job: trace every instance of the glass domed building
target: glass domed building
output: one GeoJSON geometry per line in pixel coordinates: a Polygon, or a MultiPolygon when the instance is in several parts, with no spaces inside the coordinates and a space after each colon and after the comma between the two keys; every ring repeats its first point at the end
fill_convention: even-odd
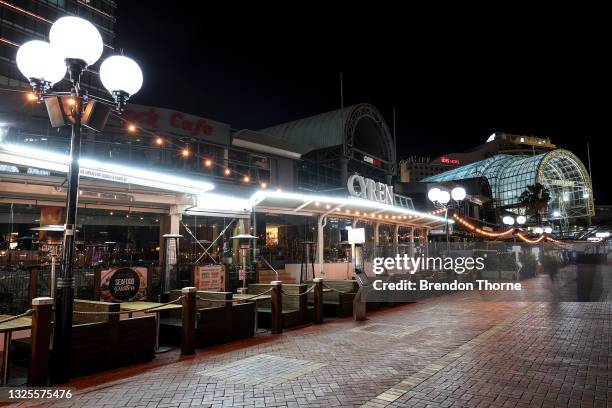
{"type": "Polygon", "coordinates": [[[526,190],[527,186],[540,183],[550,190],[551,198],[547,212],[543,215],[544,220],[563,219],[594,216],[594,209],[591,179],[585,167],[577,156],[567,150],[557,149],[545,153],[534,155],[518,155],[498,154],[477,162],[471,163],[446,172],[425,178],[421,182],[433,182],[456,181],[478,177],[485,177],[490,184],[495,208],[509,208],[518,207],[520,194],[526,190]]]}

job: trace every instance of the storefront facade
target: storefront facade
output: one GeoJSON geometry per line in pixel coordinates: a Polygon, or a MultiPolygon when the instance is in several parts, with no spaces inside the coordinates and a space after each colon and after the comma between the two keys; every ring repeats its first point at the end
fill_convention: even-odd
{"type": "MultiPolygon", "coordinates": [[[[126,129],[125,123],[110,123],[103,133],[89,132],[83,147],[82,178],[78,219],[78,265],[84,268],[119,265],[145,265],[162,270],[169,262],[185,266],[185,270],[173,269],[173,286],[178,287],[193,280],[188,271],[194,265],[225,265],[234,288],[237,284],[242,257],[247,257],[248,281],[270,281],[281,275],[283,280],[298,281],[304,268],[308,268],[307,278],[352,279],[353,261],[347,238],[347,229],[364,228],[364,258],[406,252],[413,254],[424,250],[429,229],[445,225],[444,218],[416,210],[411,199],[394,192],[392,183],[395,166],[392,139],[380,113],[371,105],[363,104],[267,130],[230,132],[230,126],[184,113],[136,105],[126,116],[136,128],[135,132],[126,129]],[[156,147],[154,139],[147,139],[152,132],[165,140],[188,140],[190,155],[183,155],[176,143],[156,147]],[[241,251],[239,242],[230,238],[241,233],[257,236],[248,252],[241,251]],[[168,259],[166,234],[180,235],[175,259],[168,259]],[[367,142],[374,137],[378,143],[367,142]]],[[[38,106],[22,105],[3,105],[0,150],[0,221],[2,227],[0,266],[6,270],[49,262],[50,248],[61,241],[61,232],[49,233],[33,229],[51,225],[63,225],[68,136],[48,127],[38,106]]]]}

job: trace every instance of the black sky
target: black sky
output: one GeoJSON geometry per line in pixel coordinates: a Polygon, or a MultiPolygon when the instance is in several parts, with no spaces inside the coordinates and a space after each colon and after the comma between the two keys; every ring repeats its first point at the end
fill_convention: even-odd
{"type": "Polygon", "coordinates": [[[437,156],[478,145],[495,131],[550,137],[558,146],[574,151],[586,164],[586,140],[590,141],[596,204],[612,204],[612,193],[608,191],[609,136],[607,119],[610,115],[610,31],[594,9],[583,14],[574,9],[537,11],[533,8],[490,11],[479,5],[451,9],[437,2],[432,10],[415,10],[379,4],[346,3],[342,11],[332,11],[330,3],[288,2],[262,11],[260,1],[248,7],[234,1],[225,8],[212,7],[212,2],[118,0],[115,45],[142,65],[146,84],[133,102],[172,108],[231,124],[233,128],[257,129],[340,107],[339,73],[344,72],[345,105],[369,101],[381,110],[390,125],[392,108],[396,107],[399,158],[415,155],[437,156]]]}

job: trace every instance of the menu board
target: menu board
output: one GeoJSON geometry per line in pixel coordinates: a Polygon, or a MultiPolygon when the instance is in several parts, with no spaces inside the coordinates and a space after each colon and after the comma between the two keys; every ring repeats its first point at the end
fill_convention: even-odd
{"type": "Polygon", "coordinates": [[[225,291],[225,269],[224,265],[196,265],[194,268],[194,285],[198,290],[221,291],[225,291]]]}
{"type": "Polygon", "coordinates": [[[115,267],[101,271],[101,300],[113,302],[125,302],[146,299],[147,291],[147,275],[148,271],[146,267],[115,267]]]}

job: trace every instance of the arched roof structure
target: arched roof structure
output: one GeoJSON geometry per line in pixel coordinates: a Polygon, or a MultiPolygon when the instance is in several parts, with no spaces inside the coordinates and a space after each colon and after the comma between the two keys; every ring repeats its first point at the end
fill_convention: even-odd
{"type": "Polygon", "coordinates": [[[465,179],[483,176],[489,181],[496,206],[501,207],[510,207],[517,206],[521,193],[526,190],[527,186],[540,183],[550,190],[551,198],[545,219],[549,219],[590,216],[594,215],[594,209],[591,179],[586,169],[578,157],[566,150],[557,149],[546,153],[532,156],[520,155],[498,155],[423,179],[422,182],[436,182],[465,179]]]}
{"type": "Polygon", "coordinates": [[[385,169],[389,172],[394,171],[395,163],[394,141],[391,133],[381,113],[371,104],[363,103],[328,112],[263,129],[259,131],[294,144],[313,147],[313,149],[321,149],[340,145],[344,146],[345,155],[352,158],[356,153],[382,162],[385,169]]]}

